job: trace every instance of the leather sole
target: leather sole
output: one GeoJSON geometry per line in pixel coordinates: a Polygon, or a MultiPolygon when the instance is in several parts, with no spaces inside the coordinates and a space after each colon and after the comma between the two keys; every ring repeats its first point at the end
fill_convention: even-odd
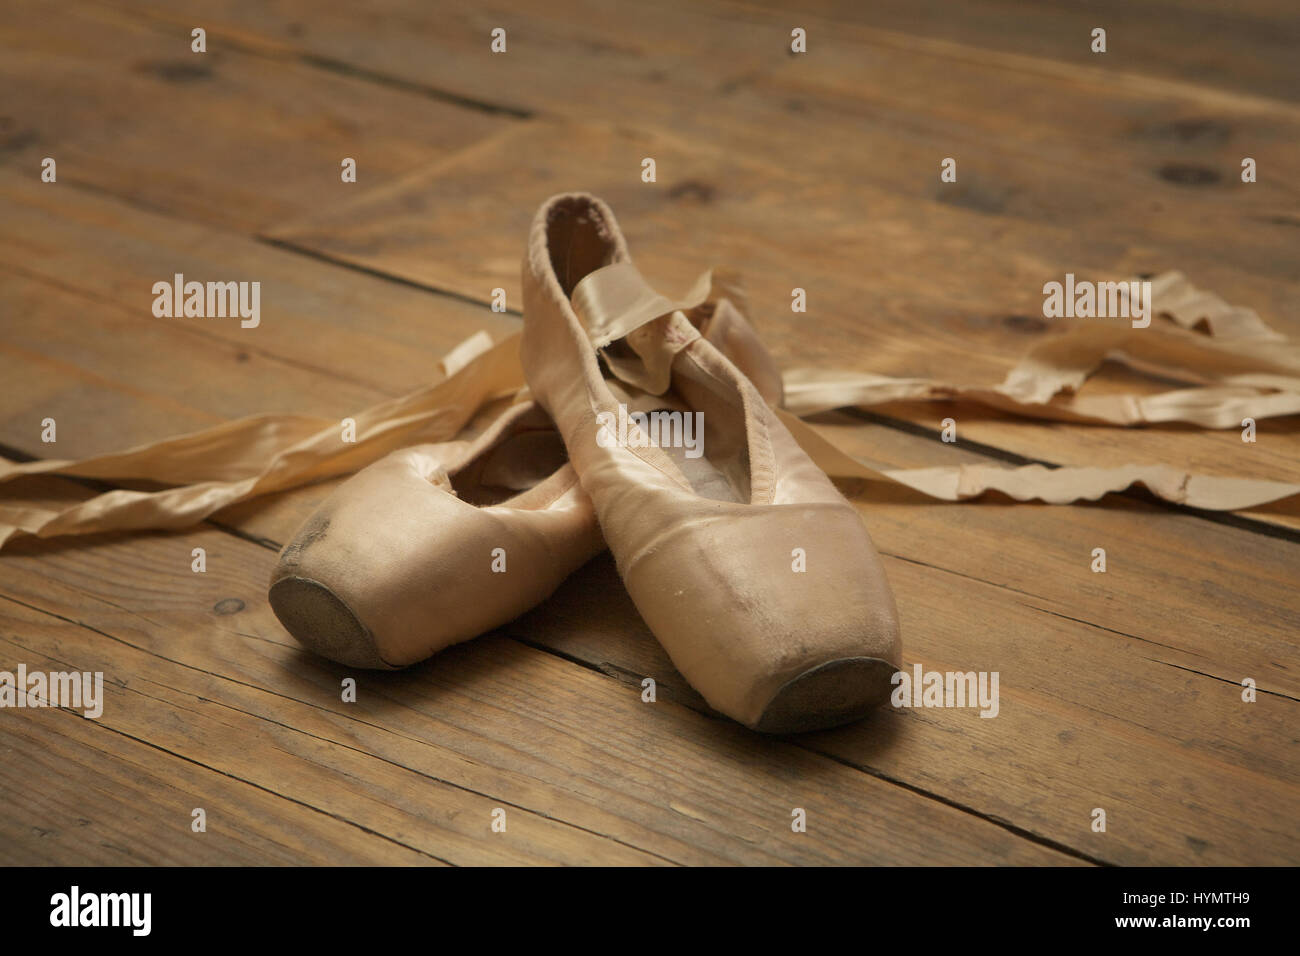
{"type": "Polygon", "coordinates": [[[333,661],[354,667],[391,670],[396,669],[380,656],[372,634],[358,619],[348,606],[325,585],[306,577],[288,576],[274,582],[269,591],[269,601],[276,615],[289,633],[306,648],[333,661]]]}
{"type": "Polygon", "coordinates": [[[889,699],[893,687],[892,678],[898,669],[897,665],[878,658],[854,657],[830,661],[810,669],[786,682],[767,705],[753,729],[772,734],[799,733],[826,729],[859,720],[889,699]]]}

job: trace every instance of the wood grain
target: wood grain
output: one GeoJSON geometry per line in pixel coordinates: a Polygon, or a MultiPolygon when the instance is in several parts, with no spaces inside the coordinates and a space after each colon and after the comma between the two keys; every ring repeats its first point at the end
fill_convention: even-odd
{"type": "MultiPolygon", "coordinates": [[[[518,309],[518,261],[535,204],[558,189],[589,188],[612,201],[645,273],[672,293],[710,264],[736,265],[747,276],[758,329],[782,361],[991,382],[1054,326],[1037,318],[1047,278],[1177,269],[1292,335],[1300,334],[1293,233],[1299,220],[1294,22],[1280,3],[1163,5],[1033,6],[983,0],[935,16],[932,4],[823,2],[801,11],[811,54],[789,56],[790,15],[761,2],[670,3],[653,9],[562,0],[541,11],[513,2],[451,10],[386,0],[360,7],[221,0],[202,11],[210,53],[188,53],[192,14],[167,3],[113,1],[60,13],[23,1],[0,28],[0,77],[13,94],[0,109],[0,446],[40,456],[39,419],[59,419],[59,456],[91,455],[261,410],[339,415],[427,382],[438,357],[473,331],[507,334],[519,321],[486,308],[495,287],[518,309]],[[174,275],[263,282],[263,324],[153,318],[151,285],[174,275]],[[1112,52],[1104,61],[1082,52],[1094,17],[1109,24],[1112,52]],[[338,183],[338,159],[360,153],[357,185],[338,183]],[[1234,180],[1242,154],[1260,161],[1260,183],[1234,180]],[[958,156],[959,183],[938,182],[938,158],[958,156]],[[59,183],[39,182],[42,156],[58,156],[59,183]],[[491,55],[487,33],[506,26],[510,52],[491,55]],[[809,290],[809,314],[788,312],[794,285],[809,290]],[[659,183],[639,181],[644,156],[657,158],[659,183]]],[[[110,700],[99,722],[51,709],[0,713],[0,858],[9,863],[770,864],[774,863],[1285,864],[1300,860],[1295,724],[1298,554],[1294,508],[1214,521],[1128,494],[1095,505],[937,504],[884,485],[847,486],[884,557],[902,616],[906,665],[1001,673],[1001,711],[888,709],[851,728],[781,740],[758,737],[713,714],[679,677],[630,604],[608,555],[596,559],[521,620],[401,674],[353,673],[298,650],[264,600],[276,549],[333,486],[331,482],[241,505],[186,533],[20,543],[0,557],[0,665],[104,670],[110,700]],[[209,833],[189,832],[194,805],[208,809],[209,833]],[[808,834],[790,832],[791,808],[808,810],[808,834]],[[192,547],[208,550],[208,573],[190,572],[192,547]],[[642,677],[657,679],[659,702],[640,702],[642,677]],[[1107,548],[1107,574],[1089,571],[1092,548],[1107,548]],[[358,702],[339,700],[345,676],[358,678],[358,702]],[[492,808],[507,810],[508,832],[490,832],[492,808]],[[1259,683],[1256,703],[1240,700],[1244,677],[1259,683]],[[1108,832],[1091,832],[1094,808],[1107,810],[1108,832]]],[[[1300,479],[1300,424],[1261,422],[1259,443],[1179,428],[1119,430],[1030,423],[960,405],[896,405],[867,416],[825,415],[815,426],[861,459],[897,467],[1020,459],[1095,464],[1166,460],[1205,473],[1300,479]],[[959,419],[958,444],[933,439],[945,416],[959,419]]],[[[43,478],[0,487],[0,495],[78,501],[96,489],[43,478]]],[[[1088,389],[1164,388],[1109,368],[1088,389]]]]}
{"type": "Polygon", "coordinates": [[[792,745],[770,742],[669,703],[651,707],[631,688],[559,658],[497,638],[474,641],[419,667],[397,674],[354,673],[299,651],[280,629],[262,595],[275,553],[213,529],[190,534],[102,538],[87,548],[30,542],[5,559],[0,585],[7,631],[27,662],[55,659],[76,670],[104,670],[108,692],[101,723],[449,862],[692,863],[1071,862],[1068,858],[968,814],[792,745]],[[790,832],[793,807],[809,809],[817,822],[806,835],[790,832]],[[189,568],[190,546],[208,548],[208,572],[198,576],[189,568]],[[340,679],[357,678],[357,704],[340,703],[340,679]],[[490,832],[490,811],[507,806],[507,834],[490,832]],[[78,609],[76,622],[59,617],[71,601],[78,609]]]}
{"type": "MultiPolygon", "coordinates": [[[[515,90],[540,111],[627,123],[626,102],[639,102],[636,125],[696,139],[687,150],[721,150],[723,164],[755,160],[765,182],[816,172],[831,184],[798,194],[753,223],[725,208],[729,168],[714,169],[712,177],[678,176],[668,188],[687,203],[708,199],[710,219],[755,234],[789,234],[789,225],[828,206],[845,214],[791,244],[864,279],[851,290],[818,288],[816,319],[833,326],[820,335],[771,335],[778,354],[819,362],[834,354],[853,366],[916,375],[954,366],[941,341],[921,356],[911,329],[926,326],[928,338],[949,339],[973,381],[998,377],[972,358],[990,346],[1014,356],[1037,326],[1042,281],[1065,274],[1141,272],[1177,267],[1235,301],[1252,305],[1285,330],[1294,327],[1297,288],[1288,209],[1300,209],[1291,143],[1300,131],[1300,114],[1286,100],[1221,94],[1209,81],[1143,83],[1116,61],[1009,54],[987,43],[990,22],[1058,44],[1068,30],[997,7],[949,26],[969,31],[967,44],[858,23],[843,11],[812,57],[775,56],[773,42],[785,16],[736,5],[674,10],[675,17],[592,18],[582,4],[562,5],[543,20],[509,7],[449,18],[400,8],[360,23],[347,11],[308,16],[303,9],[232,4],[213,22],[237,47],[318,64],[330,56],[437,90],[472,76],[480,99],[515,90]],[[873,325],[901,320],[908,329],[909,353],[895,361],[876,336],[857,334],[866,314],[873,325]],[[516,55],[485,59],[484,24],[503,17],[517,27],[516,55]],[[1245,189],[1230,174],[1246,151],[1274,172],[1245,189]],[[1160,174],[1168,165],[1216,171],[1217,184],[1206,190],[1160,174]],[[955,185],[938,183],[935,161],[956,151],[966,171],[955,185]],[[593,72],[607,79],[596,102],[576,92],[593,72]],[[990,227],[989,218],[1051,226],[1047,231],[990,227]],[[922,288],[898,289],[896,275],[926,274],[922,288]],[[706,95],[726,106],[715,110],[687,104],[706,95]],[[558,57],[586,64],[585,70],[554,69],[558,57]],[[726,58],[706,56],[705,43],[728,50],[726,58]],[[972,311],[972,301],[998,306],[972,311]]],[[[1206,473],[1293,480],[1300,449],[1291,423],[1269,423],[1267,441],[1245,448],[1230,436],[1148,428],[1135,438],[1125,432],[1012,423],[978,409],[959,409],[970,438],[1030,459],[1062,464],[1180,460],[1191,448],[1190,467],[1206,473]]],[[[428,281],[435,262],[455,262],[459,246],[512,286],[517,252],[490,253],[483,236],[463,243],[463,220],[481,210],[463,205],[443,216],[449,234],[434,241],[418,214],[422,196],[360,193],[381,206],[392,201],[408,215],[382,215],[382,241],[374,240],[363,219],[331,211],[334,229],[279,232],[302,244],[428,281]]],[[[797,274],[757,304],[779,311],[795,281],[809,286],[817,275],[796,258],[775,271],[751,248],[740,249],[742,264],[760,263],[764,275],[797,274]]],[[[166,33],[173,14],[155,8],[152,21],[129,11],[116,17],[138,31],[166,33]]],[[[1226,42],[1255,46],[1247,27],[1272,15],[1263,7],[1240,15],[1226,42]]],[[[900,407],[889,413],[934,428],[933,407],[900,407]]],[[[475,283],[467,293],[483,298],[493,287],[455,263],[456,274],[475,283]]],[[[1254,56],[1251,67],[1286,78],[1294,68],[1254,56]]],[[[578,176],[559,175],[533,193],[594,178],[586,166],[578,176]]],[[[1145,37],[1152,17],[1113,12],[1145,37]]],[[[1297,518],[1265,509],[1252,516],[1296,528],[1297,518]]],[[[533,150],[541,158],[564,154],[564,137],[533,150]]],[[[530,193],[508,207],[517,217],[541,197],[530,193]]],[[[514,167],[513,136],[507,132],[500,148],[514,167]]],[[[417,192],[436,188],[416,173],[417,192]]],[[[581,140],[571,150],[586,159],[581,140]]]]}
{"type": "MultiPolygon", "coordinates": [[[[263,42],[313,60],[348,61],[383,75],[492,102],[522,104],[540,114],[652,130],[787,170],[822,175],[837,194],[865,185],[990,216],[1064,226],[1083,236],[1116,231],[1132,246],[1130,261],[1095,265],[1140,271],[1169,267],[1165,255],[1198,267],[1230,263],[1238,271],[1295,281],[1294,262],[1278,247],[1289,243],[1300,205],[1293,149],[1300,122],[1295,100],[1300,81],[1291,56],[1260,56],[1257,34],[1269,32],[1269,48],[1280,54],[1296,27],[1287,17],[1238,9],[1213,40],[1177,45],[1202,65],[1176,83],[1130,67],[1153,62],[1151,30],[1163,20],[1153,12],[1015,9],[1018,5],[993,2],[915,30],[896,29],[903,4],[834,10],[834,20],[800,11],[816,39],[808,55],[789,55],[790,14],[740,3],[672,3],[670,15],[624,7],[616,17],[594,15],[590,2],[552,3],[543,14],[509,2],[471,11],[413,10],[396,0],[366,10],[342,7],[323,14],[298,3],[228,5],[212,27],[243,43],[253,31],[263,42]],[[1245,64],[1269,78],[1261,87],[1289,90],[1285,98],[1226,93],[1206,66],[1209,59],[1228,64],[1239,81],[1245,64]],[[1101,15],[1123,20],[1111,55],[1091,55],[1079,24],[1101,15]],[[486,36],[494,25],[507,25],[514,44],[505,56],[488,54],[486,36]],[[1250,155],[1269,173],[1244,190],[1239,180],[1241,158],[1250,155]],[[939,182],[939,161],[950,155],[960,159],[958,183],[939,182]],[[1227,221],[1243,224],[1230,245],[1219,241],[1227,221]]],[[[1203,9],[1176,29],[1224,18],[1203,9]]],[[[163,23],[177,20],[164,3],[145,5],[163,23]]],[[[1167,37],[1154,52],[1176,47],[1167,37]]]]}
{"type": "MultiPolygon", "coordinates": [[[[956,8],[939,0],[888,0],[866,6],[846,0],[817,0],[800,6],[800,17],[841,29],[853,22],[879,31],[896,31],[911,40],[926,38],[974,49],[1060,63],[1064,69],[1084,70],[1104,61],[1107,70],[1178,84],[1193,83],[1246,96],[1272,97],[1293,103],[1300,99],[1300,70],[1292,53],[1299,35],[1292,8],[1282,1],[1258,0],[1226,6],[1213,0],[1160,0],[1136,4],[1113,0],[1099,0],[1084,6],[1067,2],[1023,2],[1019,0],[978,0],[956,8]],[[1108,50],[1103,56],[1091,52],[1091,31],[1098,26],[1108,30],[1108,50]]],[[[744,0],[743,6],[767,8],[775,15],[781,5],[771,0],[744,0]]]]}
{"type": "Polygon", "coordinates": [[[509,118],[461,108],[408,91],[381,86],[338,72],[246,53],[211,39],[206,53],[191,52],[192,13],[181,24],[161,31],[106,7],[83,4],[60,11],[55,26],[48,5],[30,0],[14,0],[0,28],[0,81],[7,92],[0,119],[0,161],[38,182],[43,157],[56,159],[59,184],[75,183],[121,196],[148,208],[162,209],[243,231],[330,204],[343,193],[365,194],[404,172],[455,151],[509,123],[509,118]],[[358,162],[356,183],[341,182],[341,161],[349,156],[358,162]]]}
{"type": "MultiPolygon", "coordinates": [[[[990,231],[982,216],[936,203],[923,204],[865,185],[849,191],[746,159],[626,127],[535,122],[486,145],[465,161],[418,174],[382,198],[341,207],[274,233],[287,242],[478,299],[498,285],[514,297],[518,280],[507,250],[518,246],[539,198],[578,184],[604,197],[616,211],[643,273],[673,295],[711,264],[736,267],[745,275],[756,325],[777,356],[788,365],[810,364],[975,384],[996,384],[1031,345],[1064,324],[1039,318],[1043,277],[1105,273],[1104,261],[1123,259],[1121,242],[1088,238],[1065,228],[1024,225],[990,231]],[[640,182],[640,156],[655,156],[662,179],[653,185],[640,182]],[[809,312],[790,313],[791,289],[806,289],[809,312]],[[457,209],[468,209],[468,225],[453,225],[457,209]],[[1078,263],[1095,262],[1097,271],[1084,273],[1078,263]],[[466,242],[448,242],[452,230],[466,242]]],[[[898,418],[936,430],[944,417],[955,417],[964,438],[1047,463],[1105,465],[1169,462],[1197,473],[1300,480],[1300,432],[1294,420],[1261,421],[1261,441],[1246,445],[1236,431],[1210,432],[1175,426],[1120,429],[1021,422],[977,408],[929,404],[886,409],[898,418]]],[[[1090,384],[1082,394],[1119,388],[1150,392],[1171,386],[1125,374],[1090,384]]],[[[1277,330],[1300,335],[1294,310],[1268,311],[1261,303],[1235,301],[1256,307],[1277,330]]],[[[1293,515],[1264,508],[1248,513],[1257,520],[1300,528],[1293,515]]],[[[1279,299],[1300,287],[1275,285],[1279,299]]]]}
{"type": "MultiPolygon", "coordinates": [[[[67,710],[29,710],[4,725],[3,790],[8,797],[0,808],[6,838],[0,846],[0,857],[6,865],[246,865],[251,861],[270,864],[359,865],[375,864],[438,865],[439,861],[335,817],[170,752],[153,743],[118,732],[67,710]],[[206,831],[198,834],[192,830],[194,808],[204,809],[206,831]]],[[[31,666],[40,660],[5,640],[5,657],[20,653],[31,666]]]]}
{"type": "MultiPolygon", "coordinates": [[[[1293,824],[1300,797],[1291,731],[1300,694],[1293,676],[1298,615],[1293,592],[1300,568],[1295,544],[1208,522],[1140,501],[1112,498],[1103,506],[1054,507],[992,502],[953,509],[886,486],[872,485],[856,500],[884,560],[902,618],[905,666],[942,671],[999,670],[1003,703],[997,719],[982,719],[972,710],[890,710],[858,725],[799,742],[1111,863],[1255,863],[1295,858],[1300,830],[1293,824]],[[1102,836],[1087,829],[1095,806],[1124,817],[1102,836]],[[1250,676],[1261,689],[1255,704],[1243,703],[1241,681],[1250,676]],[[1094,547],[1107,550],[1107,573],[1090,571],[1094,547]]],[[[625,595],[596,604],[585,596],[614,593],[619,581],[611,560],[603,557],[575,574],[552,600],[506,630],[635,683],[648,674],[671,696],[703,711],[708,709],[676,673],[625,595]]],[[[881,465],[914,467],[980,460],[973,453],[881,426],[835,418],[819,427],[836,441],[881,465]]]]}
{"type": "Polygon", "coordinates": [[[136,209],[120,201],[63,186],[51,187],[0,170],[0,214],[9,226],[0,236],[0,332],[0,361],[16,383],[3,414],[9,420],[0,440],[33,454],[49,452],[31,444],[43,416],[68,409],[60,420],[60,455],[72,457],[112,450],[234,417],[262,412],[342,415],[425,384],[435,376],[437,360],[466,336],[480,329],[501,337],[516,328],[517,317],[338,267],[265,243],[136,209]],[[194,279],[261,281],[262,323],[246,330],[236,318],[154,318],[152,285],[179,272],[194,279]],[[92,428],[75,427],[76,409],[95,414],[97,405],[83,401],[94,375],[98,401],[110,401],[113,413],[97,417],[92,428]],[[167,418],[167,411],[147,409],[143,396],[162,394],[205,415],[167,418]]]}

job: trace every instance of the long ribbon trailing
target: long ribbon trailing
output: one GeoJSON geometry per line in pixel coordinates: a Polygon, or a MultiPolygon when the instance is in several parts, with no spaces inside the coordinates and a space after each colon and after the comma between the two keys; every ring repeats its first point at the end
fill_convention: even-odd
{"type": "Polygon", "coordinates": [[[779,416],[812,459],[830,476],[883,481],[903,485],[928,497],[947,502],[969,500],[994,490],[1020,502],[1036,500],[1051,504],[1066,504],[1083,500],[1097,500],[1109,493],[1122,491],[1134,485],[1142,485],[1159,498],[1182,505],[1208,510],[1238,510],[1275,502],[1300,495],[1300,485],[1264,480],[1196,475],[1165,465],[1128,465],[1110,468],[1074,467],[1049,468],[1038,464],[1011,468],[982,464],[905,469],[875,468],[847,454],[794,415],[778,409],[779,416]]]}
{"type": "Polygon", "coordinates": [[[995,386],[958,386],[925,379],[893,378],[867,373],[798,368],[785,373],[785,408],[802,416],[840,407],[862,407],[896,401],[963,399],[1031,418],[1124,426],[1177,422],[1215,429],[1240,428],[1244,418],[1260,419],[1300,413],[1300,348],[1268,328],[1254,312],[1233,307],[1217,297],[1199,292],[1179,273],[1167,273],[1152,282],[1153,311],[1172,320],[1172,325],[1141,328],[1101,324],[1080,325],[1035,347],[995,386]],[[1061,396],[1074,392],[1109,359],[1148,374],[1194,383],[1199,386],[1149,395],[1061,396]],[[1187,331],[1199,325],[1209,330],[1209,335],[1187,331]]]}
{"type": "MultiPolygon", "coordinates": [[[[1139,483],[1164,500],[1208,510],[1240,510],[1300,495],[1300,484],[1192,474],[1165,465],[1130,465],[1113,468],[971,465],[913,469],[874,468],[841,451],[798,418],[837,407],[861,407],[902,400],[968,400],[1031,418],[1128,426],[1178,421],[1216,429],[1242,427],[1242,421],[1300,413],[1300,348],[1265,325],[1254,311],[1231,306],[1216,296],[1197,290],[1179,273],[1166,273],[1152,281],[1152,312],[1170,321],[1141,329],[1099,324],[1076,327],[1033,348],[998,386],[968,386],[833,370],[799,369],[785,373],[785,424],[828,475],[895,482],[940,501],[960,501],[996,490],[1016,500],[1057,503],[1094,499],[1139,483]],[[1191,383],[1192,387],[1151,395],[1122,394],[1086,397],[1072,394],[1108,359],[1141,371],[1191,383]]],[[[121,452],[80,460],[0,461],[0,483],[29,474],[71,475],[110,481],[144,480],[175,486],[159,491],[113,490],[61,509],[0,502],[0,547],[20,533],[42,537],[131,529],[173,529],[192,525],[220,509],[245,499],[351,473],[401,446],[452,440],[485,404],[525,388],[516,334],[493,345],[481,331],[443,358],[444,379],[404,396],[381,402],[353,416],[351,441],[345,422],[303,415],[257,415],[121,452]]],[[[744,302],[729,285],[721,290],[743,311],[744,302]]]]}
{"type": "Polygon", "coordinates": [[[483,332],[454,349],[442,363],[448,377],[399,398],[383,401],[353,416],[352,423],[300,415],[264,415],[242,418],[208,429],[111,454],[76,461],[42,460],[19,464],[0,459],[0,482],[34,474],[72,475],[107,480],[148,480],[178,486],[153,492],[117,489],[60,510],[0,503],[0,547],[19,532],[43,537],[132,529],[175,529],[195,524],[217,510],[246,499],[353,472],[395,450],[415,443],[443,442],[454,438],[484,403],[518,392],[523,383],[517,333],[493,346],[483,332]]]}

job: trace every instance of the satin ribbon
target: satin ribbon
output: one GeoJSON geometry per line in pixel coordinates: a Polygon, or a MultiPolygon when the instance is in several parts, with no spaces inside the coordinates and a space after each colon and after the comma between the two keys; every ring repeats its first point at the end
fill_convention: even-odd
{"type": "Polygon", "coordinates": [[[1179,422],[1214,429],[1241,428],[1243,418],[1263,419],[1300,413],[1300,348],[1264,325],[1253,311],[1232,307],[1219,298],[1196,290],[1180,273],[1167,273],[1152,281],[1153,312],[1172,322],[1140,329],[1093,320],[1037,345],[995,386],[961,386],[924,379],[887,377],[868,373],[804,368],[785,372],[785,408],[802,416],[840,407],[863,407],[897,401],[962,399],[1024,416],[1059,421],[1127,426],[1179,422]],[[1109,359],[1150,375],[1196,383],[1196,387],[1150,395],[1130,394],[1060,397],[1076,390],[1109,359]],[[1208,335],[1187,330],[1206,327],[1208,335]]]}
{"type": "Polygon", "coordinates": [[[571,297],[571,303],[595,348],[602,349],[654,320],[679,310],[688,311],[705,302],[713,286],[712,271],[707,271],[698,278],[683,300],[674,302],[654,290],[631,262],[621,262],[594,270],[577,283],[571,297]]]}
{"type": "Polygon", "coordinates": [[[1035,500],[1050,504],[1066,504],[1084,500],[1092,501],[1139,484],[1164,501],[1206,510],[1229,511],[1255,507],[1300,495],[1300,485],[1264,480],[1197,475],[1163,464],[1118,466],[1113,468],[1069,467],[1049,468],[1039,464],[1008,468],[984,463],[910,469],[878,468],[849,456],[797,417],[779,408],[776,412],[810,458],[831,477],[855,478],[900,484],[933,499],[949,502],[969,500],[994,490],[1022,503],[1035,500]]]}
{"type": "MultiPolygon", "coordinates": [[[[1196,289],[1176,272],[1152,279],[1153,312],[1170,323],[1141,329],[1102,324],[1081,326],[1034,347],[999,386],[967,386],[846,371],[799,369],[786,372],[784,421],[813,459],[830,475],[898,483],[939,501],[960,501],[996,490],[1016,500],[1058,503],[1087,500],[1140,483],[1165,500],[1207,510],[1240,510],[1299,496],[1300,485],[1250,479],[1193,475],[1167,465],[1131,465],[1114,468],[1059,468],[976,465],[915,469],[875,468],[844,453],[796,417],[847,405],[861,407],[898,400],[971,400],[1033,418],[1130,426],[1156,422],[1185,422],[1208,428],[1238,428],[1245,417],[1258,419],[1300,413],[1300,349],[1267,326],[1253,313],[1196,289]],[[1198,385],[1155,395],[1070,396],[1106,359],[1198,385]]],[[[80,460],[0,461],[0,482],[31,474],[72,475],[108,481],[146,480],[175,486],[161,491],[113,490],[69,506],[50,508],[11,500],[0,504],[0,547],[20,533],[42,537],[131,529],[171,529],[189,526],[238,501],[353,472],[399,447],[452,440],[483,405],[525,389],[516,334],[493,345],[481,331],[443,358],[444,379],[399,398],[383,401],[354,415],[356,440],[347,442],[343,422],[303,415],[259,415],[121,452],[80,460]]],[[[650,293],[639,274],[602,287],[600,295],[620,286],[629,296],[620,319],[595,331],[592,340],[608,344],[665,315],[721,295],[743,311],[744,301],[731,277],[706,273],[681,303],[650,293]]],[[[609,314],[609,301],[587,314],[609,314]]]]}
{"type": "Polygon", "coordinates": [[[694,327],[684,322],[672,326],[671,318],[674,312],[692,310],[707,301],[713,288],[713,271],[707,271],[699,277],[683,300],[673,301],[656,292],[631,262],[622,262],[594,270],[578,282],[571,296],[571,303],[593,346],[600,351],[607,367],[617,378],[639,390],[654,395],[663,395],[671,385],[673,362],[677,354],[700,336],[694,327]]]}
{"type": "Polygon", "coordinates": [[[76,461],[42,460],[19,464],[0,459],[0,482],[28,475],[72,475],[110,481],[148,480],[177,486],[160,491],[113,490],[73,505],[56,509],[0,501],[0,547],[20,533],[46,537],[117,530],[174,529],[195,524],[221,508],[257,496],[352,473],[398,448],[421,443],[449,442],[485,403],[514,394],[524,385],[516,334],[492,346],[483,332],[452,350],[443,365],[454,373],[436,383],[399,398],[382,401],[352,416],[354,427],[346,431],[343,421],[296,415],[264,415],[242,418],[208,429],[111,454],[76,461]]]}

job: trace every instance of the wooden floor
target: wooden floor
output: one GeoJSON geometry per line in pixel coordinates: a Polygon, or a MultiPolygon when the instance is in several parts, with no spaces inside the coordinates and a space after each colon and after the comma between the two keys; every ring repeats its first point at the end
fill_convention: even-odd
{"type": "MultiPolygon", "coordinates": [[[[518,261],[536,204],[560,189],[591,189],[614,205],[642,270],[672,294],[710,264],[745,272],[756,325],[780,361],[992,383],[1043,334],[1041,284],[1069,272],[1100,277],[1173,269],[1300,337],[1300,36],[1290,0],[1055,3],[819,0],[795,16],[758,2],[472,4],[223,0],[190,15],[171,0],[114,0],[65,6],[10,0],[0,33],[0,454],[80,458],[263,411],[345,415],[429,381],[444,351],[480,328],[498,336],[518,327],[518,261]],[[153,318],[151,286],[180,272],[193,279],[261,281],[262,322],[153,318]],[[58,420],[57,453],[39,439],[44,417],[58,420]],[[1089,52],[1094,26],[1108,29],[1108,53],[1089,52]],[[807,54],[788,52],[793,27],[807,30],[807,54]],[[944,157],[958,160],[958,183],[939,182],[944,157]],[[807,289],[809,312],[790,313],[794,286],[807,289]],[[1257,160],[1259,182],[1239,182],[1244,156],[1257,160]],[[192,28],[207,29],[207,53],[190,52],[192,28]],[[357,159],[357,183],[340,182],[342,158],[357,159]],[[495,287],[507,290],[508,315],[488,308],[495,287]],[[45,156],[57,159],[57,184],[39,180],[45,156]],[[494,27],[507,30],[507,53],[489,52],[494,27]],[[657,183],[641,182],[642,158],[656,159],[657,183]]],[[[189,532],[18,542],[0,556],[0,668],[103,670],[108,701],[97,722],[65,710],[0,711],[0,863],[1205,864],[1299,864],[1300,508],[1280,506],[1225,518],[1163,505],[1134,492],[1091,505],[943,504],[873,485],[855,499],[884,558],[902,618],[906,667],[1000,672],[1001,710],[890,710],[836,732],[766,739],[708,713],[637,618],[608,558],[597,559],[527,617],[402,674],[354,673],[301,652],[270,612],[265,587],[279,547],[331,485],[231,508],[189,532]],[[642,677],[659,681],[658,703],[641,702],[642,677]],[[358,677],[357,702],[339,700],[346,676],[358,677]],[[207,573],[191,572],[193,547],[207,549],[207,573]],[[1107,549],[1107,574],[1089,570],[1096,547],[1107,549]],[[807,833],[792,832],[793,809],[807,811],[807,833]],[[195,807],[206,810],[207,832],[190,831],[195,807]],[[1257,701],[1242,702],[1243,679],[1258,682],[1257,701]]],[[[1178,427],[1127,430],[1035,423],[959,405],[905,405],[821,418],[816,425],[865,461],[899,467],[973,462],[1174,463],[1199,472],[1300,481],[1300,421],[1261,422],[1258,442],[1178,427]],[[959,421],[956,445],[937,440],[943,417],[959,421]]],[[[93,495],[83,483],[51,479],[24,487],[57,500],[93,495]]],[[[1087,388],[1137,387],[1116,372],[1087,388]]]]}

